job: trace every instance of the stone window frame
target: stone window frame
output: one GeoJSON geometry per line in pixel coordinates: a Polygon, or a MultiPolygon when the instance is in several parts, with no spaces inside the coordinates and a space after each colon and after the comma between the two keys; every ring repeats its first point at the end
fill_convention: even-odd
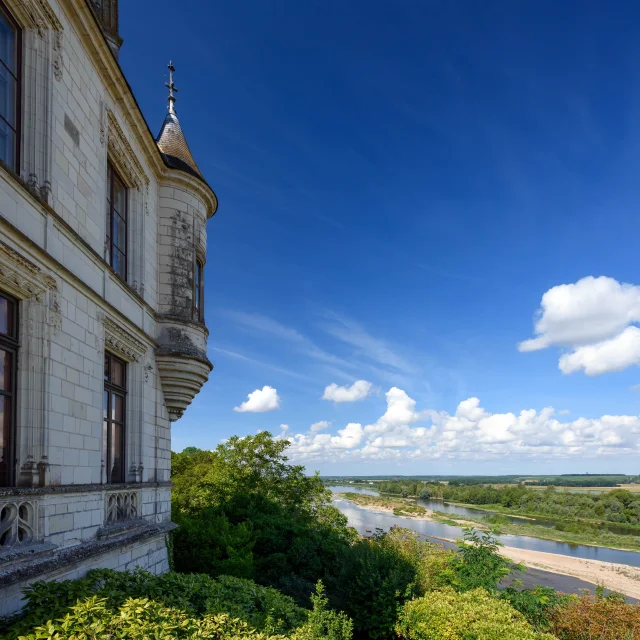
{"type": "Polygon", "coordinates": [[[20,48],[21,58],[21,85],[19,161],[15,168],[15,172],[37,196],[48,202],[51,190],[51,178],[53,159],[53,80],[62,81],[64,68],[63,43],[64,28],[47,0],[1,0],[21,30],[22,40],[20,48]]]}
{"type": "MultiPolygon", "coordinates": [[[[14,487],[16,471],[16,454],[18,398],[18,356],[20,345],[19,301],[14,297],[0,290],[0,296],[6,300],[12,306],[7,315],[11,323],[11,330],[8,334],[0,333],[0,350],[11,352],[10,383],[11,388],[0,391],[0,397],[10,397],[10,410],[8,436],[8,442],[5,448],[8,452],[6,464],[6,478],[0,477],[0,487],[14,487]]],[[[4,429],[4,425],[0,424],[0,429],[4,429]]],[[[3,410],[3,418],[6,418],[3,410]]]]}
{"type": "Polygon", "coordinates": [[[48,446],[48,387],[47,378],[50,361],[51,334],[61,328],[61,317],[57,283],[54,278],[46,274],[26,257],[0,240],[0,289],[18,300],[19,318],[20,353],[17,376],[18,385],[17,412],[15,432],[16,470],[14,485],[33,487],[46,485],[49,481],[48,446]]]}
{"type": "Polygon", "coordinates": [[[128,367],[127,362],[106,350],[104,356],[105,367],[104,384],[104,392],[107,403],[105,410],[106,415],[103,419],[103,446],[107,484],[122,484],[126,480],[127,468],[127,415],[128,367]],[[112,479],[110,469],[114,462],[110,457],[114,430],[114,425],[119,425],[122,429],[120,451],[121,466],[119,478],[112,479]],[[122,399],[122,416],[119,421],[109,415],[112,409],[112,403],[115,396],[122,399]],[[122,366],[122,384],[118,384],[112,379],[113,365],[122,366]]]}
{"type": "MultiPolygon", "coordinates": [[[[145,378],[148,367],[147,354],[148,348],[146,344],[131,334],[122,327],[122,323],[117,322],[105,316],[101,316],[104,329],[104,351],[113,354],[127,364],[127,400],[125,408],[125,421],[127,432],[125,436],[125,482],[144,482],[144,470],[142,462],[142,444],[144,393],[145,378]]],[[[106,452],[103,447],[102,456],[102,474],[101,483],[106,484],[106,452]]]]}
{"type": "MultiPolygon", "coordinates": [[[[150,181],[121,127],[114,112],[103,102],[102,106],[103,114],[101,128],[101,139],[107,138],[107,160],[104,174],[105,178],[105,190],[108,183],[107,174],[109,165],[111,165],[127,189],[126,205],[127,209],[127,274],[125,281],[140,295],[144,297],[145,241],[145,212],[150,181]]],[[[104,260],[110,264],[110,252],[105,241],[104,260]]],[[[106,241],[106,229],[103,237],[106,241]]]]}
{"type": "Polygon", "coordinates": [[[107,261],[118,277],[120,277],[124,282],[128,282],[129,265],[129,189],[112,162],[108,159],[107,166],[107,188],[106,186],[108,208],[105,232],[105,244],[107,256],[107,261]],[[113,231],[113,223],[114,215],[118,215],[124,222],[124,246],[122,249],[116,246],[113,231]],[[124,212],[119,212],[115,211],[114,194],[118,182],[125,191],[124,200],[124,212]],[[124,274],[117,271],[114,266],[114,249],[122,255],[124,262],[124,274]]]}

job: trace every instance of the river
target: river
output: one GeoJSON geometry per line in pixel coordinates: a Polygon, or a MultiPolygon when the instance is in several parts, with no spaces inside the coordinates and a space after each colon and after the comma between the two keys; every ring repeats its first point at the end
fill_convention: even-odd
{"type": "MultiPolygon", "coordinates": [[[[380,528],[386,531],[395,525],[414,530],[430,538],[438,538],[457,539],[463,535],[463,528],[435,522],[394,516],[392,513],[376,512],[366,509],[346,500],[335,500],[335,506],[347,516],[350,525],[362,534],[380,528]]],[[[531,537],[505,534],[495,536],[506,546],[571,556],[586,559],[597,560],[640,567],[640,552],[626,551],[593,546],[572,544],[531,537]]],[[[430,509],[464,515],[486,515],[487,512],[471,509],[434,500],[418,500],[418,504],[430,509]]],[[[333,493],[353,492],[377,496],[379,492],[355,486],[328,486],[333,493]]]]}

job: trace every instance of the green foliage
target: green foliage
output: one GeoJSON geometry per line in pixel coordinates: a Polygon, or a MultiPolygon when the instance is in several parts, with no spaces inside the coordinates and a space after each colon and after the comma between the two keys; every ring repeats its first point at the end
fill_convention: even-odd
{"type": "Polygon", "coordinates": [[[453,568],[455,575],[453,583],[459,591],[463,591],[480,588],[484,588],[488,591],[496,591],[501,580],[514,570],[522,570],[521,565],[514,565],[500,555],[498,551],[500,543],[487,532],[481,533],[469,528],[464,528],[464,538],[458,542],[459,554],[453,562],[453,568]]]}
{"type": "Polygon", "coordinates": [[[346,550],[336,576],[330,582],[333,596],[343,609],[353,620],[355,632],[373,638],[391,638],[399,608],[414,595],[416,575],[416,566],[410,557],[395,545],[390,537],[383,534],[367,539],[360,540],[346,550]]]}
{"type": "Polygon", "coordinates": [[[327,608],[328,602],[322,582],[318,581],[316,588],[316,593],[311,595],[311,599],[313,608],[309,614],[308,623],[300,628],[296,635],[297,640],[350,640],[353,632],[353,622],[343,613],[338,613],[327,608]]]}
{"type": "Polygon", "coordinates": [[[308,614],[290,598],[273,589],[257,585],[252,581],[225,576],[215,580],[205,575],[169,573],[159,576],[142,571],[123,572],[102,569],[90,571],[84,579],[56,582],[35,582],[24,590],[25,596],[28,600],[21,619],[12,625],[6,637],[10,639],[22,636],[31,638],[35,628],[72,616],[75,632],[77,625],[110,624],[114,630],[120,630],[116,618],[129,616],[145,600],[143,616],[154,610],[169,630],[173,624],[185,624],[186,633],[199,628],[197,620],[221,614],[228,615],[229,620],[240,620],[255,631],[269,633],[289,633],[306,623],[308,614]]]}
{"type": "Polygon", "coordinates": [[[554,640],[554,636],[535,632],[522,615],[504,601],[496,599],[483,589],[477,589],[457,594],[452,588],[441,591],[434,591],[405,604],[396,625],[397,635],[407,640],[554,640]]]}
{"type": "Polygon", "coordinates": [[[532,589],[519,589],[513,586],[509,586],[499,592],[499,597],[508,602],[511,606],[522,614],[536,631],[549,631],[553,616],[558,608],[565,605],[570,601],[570,597],[560,593],[549,587],[536,586],[532,589]]]}
{"type": "Polygon", "coordinates": [[[174,536],[174,557],[176,570],[186,572],[199,571],[214,576],[225,573],[254,579],[260,583],[276,587],[306,604],[317,580],[335,573],[341,557],[355,537],[355,532],[347,527],[347,520],[331,503],[331,495],[318,476],[306,477],[303,466],[288,465],[284,452],[289,443],[284,440],[276,440],[266,431],[243,438],[234,437],[212,452],[190,448],[179,454],[172,454],[172,480],[174,484],[172,500],[172,519],[180,525],[174,536]]]}

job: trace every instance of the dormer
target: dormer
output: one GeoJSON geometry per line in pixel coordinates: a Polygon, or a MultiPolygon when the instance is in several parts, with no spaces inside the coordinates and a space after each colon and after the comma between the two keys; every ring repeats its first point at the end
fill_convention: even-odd
{"type": "Polygon", "coordinates": [[[102,31],[106,38],[116,58],[123,41],[119,34],[118,23],[118,0],[87,0],[89,5],[95,14],[102,31]]]}

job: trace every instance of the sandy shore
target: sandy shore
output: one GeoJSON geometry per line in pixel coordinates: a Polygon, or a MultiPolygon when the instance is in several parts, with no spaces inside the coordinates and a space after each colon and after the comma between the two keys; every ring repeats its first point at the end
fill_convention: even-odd
{"type": "Polygon", "coordinates": [[[609,589],[640,600],[640,569],[632,566],[601,561],[584,559],[558,554],[508,547],[502,547],[500,551],[503,556],[515,562],[519,562],[529,567],[536,568],[551,572],[575,577],[595,585],[602,584],[609,589]]]}
{"type": "MultiPolygon", "coordinates": [[[[574,577],[596,585],[602,584],[609,589],[640,600],[640,569],[632,566],[601,561],[584,559],[559,554],[509,547],[500,547],[500,553],[506,558],[529,567],[535,568],[550,572],[574,577]]],[[[362,504],[357,505],[368,510],[389,513],[393,513],[393,508],[380,505],[371,506],[362,504]]],[[[416,520],[433,520],[431,511],[427,510],[426,514],[419,516],[398,516],[404,518],[416,520]]],[[[455,543],[455,540],[442,538],[447,541],[455,543]]],[[[342,497],[345,501],[350,502],[347,498],[342,497]]]]}

